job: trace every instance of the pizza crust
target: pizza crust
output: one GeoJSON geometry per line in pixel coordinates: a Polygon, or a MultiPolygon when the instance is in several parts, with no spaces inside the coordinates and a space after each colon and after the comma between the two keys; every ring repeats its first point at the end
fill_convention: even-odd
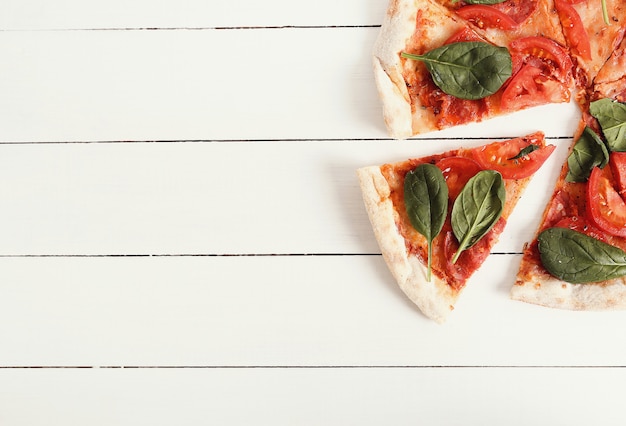
{"type": "Polygon", "coordinates": [[[357,173],[365,205],[374,233],[382,252],[384,260],[400,288],[412,302],[416,304],[425,315],[439,323],[443,323],[454,308],[459,292],[453,290],[433,274],[430,282],[426,279],[427,268],[418,257],[408,254],[404,240],[396,225],[396,216],[390,196],[390,186],[377,165],[358,169],[357,173]]]}
{"type": "Polygon", "coordinates": [[[576,284],[568,283],[546,274],[537,274],[531,278],[522,282],[518,280],[511,290],[511,299],[552,308],[572,310],[588,310],[593,311],[626,309],[626,278],[615,279],[604,283],[576,284]]]}
{"type": "MultiPolygon", "coordinates": [[[[550,274],[543,266],[537,254],[533,252],[532,246],[527,246],[524,251],[524,255],[521,261],[516,280],[510,291],[510,299],[552,308],[571,310],[586,310],[593,311],[626,309],[626,276],[604,282],[581,284],[573,284],[559,279],[550,274]]],[[[552,196],[544,211],[539,229],[535,234],[533,242],[536,243],[540,231],[553,225],[561,219],[571,216],[577,216],[579,211],[585,211],[585,207],[572,200],[578,200],[585,195],[583,190],[565,190],[565,181],[569,168],[566,160],[562,166],[558,179],[554,186],[552,196]]],[[[582,117],[572,139],[573,143],[569,147],[568,156],[570,155],[575,144],[588,124],[584,116],[582,117]]]]}
{"type": "Polygon", "coordinates": [[[383,106],[383,117],[388,130],[391,137],[397,139],[405,139],[413,135],[411,123],[412,119],[411,112],[411,107],[404,81],[398,82],[394,82],[391,77],[384,68],[379,58],[375,57],[373,62],[374,74],[376,83],[383,106]]]}
{"type": "Polygon", "coordinates": [[[401,0],[390,0],[382,26],[373,48],[373,66],[375,81],[383,107],[383,116],[391,138],[404,139],[413,135],[411,123],[412,119],[411,103],[405,81],[402,74],[402,65],[400,59],[400,55],[414,31],[417,8],[415,1],[401,0]]]}
{"type": "Polygon", "coordinates": [[[404,139],[419,134],[439,130],[432,110],[422,106],[417,99],[411,99],[405,78],[405,72],[415,73],[415,69],[404,70],[405,63],[401,58],[401,53],[406,50],[409,44],[413,45],[412,41],[419,40],[419,49],[421,53],[442,45],[449,36],[463,26],[451,16],[445,8],[432,0],[390,0],[380,31],[373,47],[373,68],[376,84],[383,108],[383,116],[389,135],[396,139],[404,139]],[[418,24],[418,11],[422,25],[418,24]]]}

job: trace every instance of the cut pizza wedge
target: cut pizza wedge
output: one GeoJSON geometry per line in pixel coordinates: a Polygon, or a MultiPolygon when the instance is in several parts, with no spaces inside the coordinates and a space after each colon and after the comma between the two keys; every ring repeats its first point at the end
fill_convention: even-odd
{"type": "MultiPolygon", "coordinates": [[[[520,19],[524,23],[511,30],[496,28],[481,28],[474,18],[460,16],[451,3],[443,0],[391,0],[373,51],[374,70],[378,91],[383,104],[383,114],[390,136],[398,139],[468,123],[476,122],[541,104],[569,102],[573,83],[572,62],[566,48],[560,27],[556,24],[553,38],[545,36],[548,30],[539,28],[538,21],[545,25],[552,25],[556,15],[548,13],[543,2],[526,0],[535,6],[520,19]]],[[[518,4],[510,1],[509,6],[518,4]]]]}
{"type": "Polygon", "coordinates": [[[515,283],[511,290],[512,299],[549,307],[576,310],[626,309],[626,104],[606,97],[590,101],[589,108],[583,115],[567,160],[563,166],[552,195],[544,213],[536,236],[525,248],[515,283]]]}
{"type": "Polygon", "coordinates": [[[426,316],[440,323],[447,318],[470,277],[483,263],[506,226],[507,220],[531,178],[555,149],[555,145],[546,145],[543,133],[538,132],[527,136],[488,144],[477,148],[452,150],[441,154],[376,166],[364,167],[357,171],[365,206],[384,259],[393,276],[402,290],[420,309],[426,316]]]}

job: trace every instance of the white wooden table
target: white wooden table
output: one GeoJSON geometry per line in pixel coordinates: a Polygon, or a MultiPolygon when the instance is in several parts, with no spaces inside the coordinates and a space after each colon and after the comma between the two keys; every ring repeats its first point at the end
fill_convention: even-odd
{"type": "Polygon", "coordinates": [[[0,425],[434,425],[623,424],[626,371],[626,312],[586,313],[551,310],[508,299],[523,244],[532,236],[579,117],[573,105],[543,107],[495,120],[400,142],[387,138],[370,66],[370,51],[386,8],[386,0],[253,1],[181,0],[3,0],[0,4],[0,332],[0,425]],[[363,207],[355,175],[356,168],[537,131],[543,130],[559,148],[533,181],[492,256],[470,282],[449,322],[441,326],[425,319],[395,285],[382,260],[363,207]]]}

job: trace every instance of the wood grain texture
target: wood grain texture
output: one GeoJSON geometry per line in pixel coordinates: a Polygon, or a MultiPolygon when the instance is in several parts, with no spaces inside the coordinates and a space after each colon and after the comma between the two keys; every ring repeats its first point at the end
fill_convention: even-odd
{"type": "MultiPolygon", "coordinates": [[[[379,253],[363,204],[356,176],[357,167],[431,154],[454,147],[459,141],[386,141],[286,141],[230,142],[0,144],[0,180],[12,183],[0,187],[0,193],[5,205],[0,223],[0,255],[169,255],[192,254],[364,254],[379,253]]],[[[531,239],[555,174],[555,167],[566,151],[568,141],[555,141],[560,149],[535,178],[523,199],[521,213],[514,214],[495,251],[519,253],[525,241],[531,239]]],[[[483,140],[464,140],[466,146],[482,144],[483,140]]]]}
{"type": "MultiPolygon", "coordinates": [[[[138,31],[50,31],[0,32],[0,39],[5,61],[0,87],[1,142],[129,141],[134,140],[241,140],[388,139],[373,78],[370,52],[378,28],[286,28],[280,29],[138,31]]],[[[521,135],[541,129],[550,137],[570,137],[577,123],[578,113],[575,106],[566,104],[532,109],[516,115],[439,132],[436,138],[496,137],[521,135]]]]}
{"type": "Polygon", "coordinates": [[[380,25],[387,5],[385,0],[347,0],[339,3],[329,0],[309,2],[282,0],[269,0],[261,3],[253,0],[235,0],[226,3],[210,2],[203,0],[163,0],[156,2],[148,0],[112,0],[108,1],[98,0],[83,1],[77,0],[60,0],[53,3],[36,0],[6,0],[0,6],[0,27],[4,30],[33,30],[116,29],[143,28],[153,29],[188,28],[223,28],[301,26],[367,26],[380,25]]]}
{"type": "Polygon", "coordinates": [[[565,312],[514,302],[507,298],[524,244],[534,231],[578,122],[575,104],[542,107],[401,142],[388,139],[371,70],[371,49],[386,7],[386,0],[305,3],[284,1],[76,1],[7,0],[0,5],[0,46],[3,56],[0,105],[0,337],[0,423],[10,425],[89,424],[274,424],[529,424],[621,424],[620,388],[623,381],[623,313],[565,312]],[[425,319],[395,285],[381,258],[362,204],[355,173],[358,168],[529,133],[543,129],[558,149],[532,182],[491,257],[471,281],[447,324],[440,326],[425,319]]]}
{"type": "Polygon", "coordinates": [[[457,424],[461,419],[478,421],[490,425],[505,424],[517,426],[531,423],[580,425],[593,424],[600,417],[605,425],[620,425],[622,420],[621,395],[617,392],[598,393],[589,387],[613,388],[621,386],[625,372],[606,369],[421,369],[398,368],[388,369],[166,369],[0,370],[0,408],[4,419],[12,419],[11,424],[34,426],[54,424],[127,425],[145,424],[158,425],[212,423],[235,425],[263,424],[280,425],[343,425],[347,424],[376,425],[391,423],[398,425],[427,424],[457,424]],[[571,407],[565,410],[555,407],[571,407]]]}
{"type": "Polygon", "coordinates": [[[447,323],[443,326],[426,319],[395,285],[380,256],[231,256],[2,258],[3,296],[0,300],[0,332],[6,349],[0,353],[0,366],[44,366],[255,367],[450,366],[620,366],[625,345],[620,329],[606,326],[620,321],[622,312],[586,313],[548,309],[509,300],[508,293],[520,256],[493,255],[472,279],[447,323]]]}

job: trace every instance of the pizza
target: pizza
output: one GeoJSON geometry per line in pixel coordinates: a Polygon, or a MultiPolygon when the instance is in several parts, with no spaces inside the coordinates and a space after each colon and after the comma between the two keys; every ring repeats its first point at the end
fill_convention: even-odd
{"type": "Polygon", "coordinates": [[[626,309],[626,93],[625,40],[611,55],[611,57],[598,72],[567,159],[563,166],[551,197],[542,217],[536,236],[525,248],[515,284],[510,291],[512,299],[550,307],[577,310],[626,309]]]}
{"type": "Polygon", "coordinates": [[[539,105],[569,102],[573,96],[584,105],[587,93],[602,66],[623,39],[626,26],[626,4],[621,0],[391,0],[373,49],[373,66],[376,83],[382,103],[384,121],[391,137],[401,139],[454,126],[481,121],[539,105]]]}
{"type": "Polygon", "coordinates": [[[461,148],[443,153],[358,169],[359,182],[368,215],[385,262],[401,289],[420,309],[426,316],[440,323],[446,320],[468,280],[483,263],[505,228],[507,220],[531,178],[555,149],[555,145],[546,145],[544,133],[538,132],[526,136],[492,143],[474,148],[461,148]]]}
{"type": "MultiPolygon", "coordinates": [[[[524,245],[521,262],[511,290],[511,299],[550,307],[581,310],[626,308],[626,2],[619,0],[391,0],[373,50],[374,77],[382,103],[384,120],[391,138],[404,139],[423,133],[484,120],[540,105],[576,101],[581,113],[579,125],[533,240],[524,245]]],[[[478,270],[505,229],[506,222],[532,176],[555,149],[540,132],[475,148],[461,148],[440,154],[358,169],[358,177],[366,209],[385,262],[404,293],[430,318],[443,323],[472,275],[478,270]],[[489,206],[483,212],[478,206],[489,206]]]]}

